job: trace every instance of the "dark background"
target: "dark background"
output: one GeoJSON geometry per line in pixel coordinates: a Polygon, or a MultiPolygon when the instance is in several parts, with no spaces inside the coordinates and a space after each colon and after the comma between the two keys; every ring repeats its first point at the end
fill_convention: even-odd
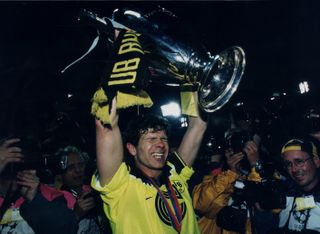
{"type": "MultiPolygon", "coordinates": [[[[270,145],[276,144],[291,134],[297,134],[302,128],[301,115],[311,106],[318,105],[319,95],[319,85],[320,45],[320,4],[316,1],[202,1],[124,2],[120,1],[96,2],[25,2],[0,2],[0,106],[1,110],[0,121],[0,137],[15,135],[30,138],[45,151],[52,152],[60,145],[67,144],[74,144],[94,154],[94,130],[93,119],[90,115],[90,99],[99,82],[99,78],[107,53],[106,49],[101,45],[82,61],[62,75],[60,71],[71,62],[82,55],[90,46],[96,35],[95,29],[76,20],[81,9],[86,9],[102,16],[110,16],[116,7],[135,7],[147,12],[159,5],[173,12],[178,18],[178,25],[175,29],[175,36],[192,45],[202,45],[215,54],[230,46],[239,45],[245,50],[247,64],[243,78],[237,91],[228,104],[210,116],[210,126],[207,134],[221,137],[230,125],[228,112],[231,106],[238,102],[244,102],[254,109],[259,119],[261,131],[269,137],[270,145]],[[302,81],[309,81],[310,92],[304,95],[298,94],[298,83],[302,81]],[[67,98],[67,94],[72,94],[72,98],[67,98]],[[269,100],[273,95],[276,100],[269,100]]],[[[158,113],[160,104],[178,98],[179,92],[173,88],[151,86],[148,90],[155,103],[151,111],[158,113]]],[[[180,138],[183,131],[177,124],[177,120],[171,119],[176,138],[180,138]]],[[[123,113],[121,121],[125,123],[130,115],[123,113]]]]}

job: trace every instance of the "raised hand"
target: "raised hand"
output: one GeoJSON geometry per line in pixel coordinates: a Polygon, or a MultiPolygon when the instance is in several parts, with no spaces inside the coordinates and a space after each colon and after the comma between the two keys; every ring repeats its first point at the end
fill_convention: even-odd
{"type": "Polygon", "coordinates": [[[239,173],[240,165],[240,161],[243,159],[244,155],[242,152],[234,153],[232,149],[230,148],[225,151],[225,154],[227,161],[228,166],[230,170],[236,173],[239,173]]]}
{"type": "Polygon", "coordinates": [[[12,163],[23,162],[23,157],[22,150],[20,147],[12,146],[12,144],[19,142],[20,142],[20,139],[18,138],[14,138],[4,141],[0,146],[0,173],[3,171],[8,163],[12,163]]]}
{"type": "Polygon", "coordinates": [[[248,160],[251,166],[252,165],[253,165],[259,161],[260,157],[258,148],[257,144],[253,141],[248,141],[245,145],[244,149],[243,149],[244,151],[247,155],[248,160]]]}
{"type": "Polygon", "coordinates": [[[116,106],[116,97],[112,101],[110,116],[110,126],[104,127],[100,121],[96,119],[96,142],[97,162],[97,166],[100,176],[100,182],[102,186],[103,186],[109,182],[120,166],[122,162],[123,158],[123,146],[121,134],[118,124],[119,115],[116,106]]]}
{"type": "Polygon", "coordinates": [[[189,116],[188,119],[188,127],[183,137],[179,147],[177,151],[180,156],[183,160],[188,166],[192,166],[198,154],[199,149],[205,132],[207,127],[207,122],[201,117],[208,117],[206,116],[201,116],[199,111],[198,100],[198,95],[197,91],[192,93],[193,96],[196,109],[198,116],[189,116]]]}

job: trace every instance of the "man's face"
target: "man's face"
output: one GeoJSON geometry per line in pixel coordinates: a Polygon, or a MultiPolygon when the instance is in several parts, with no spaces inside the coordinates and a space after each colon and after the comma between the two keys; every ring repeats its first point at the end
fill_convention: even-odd
{"type": "Polygon", "coordinates": [[[85,172],[85,163],[79,154],[75,153],[72,153],[68,155],[68,159],[67,161],[68,163],[66,171],[62,174],[62,178],[63,184],[71,188],[82,186],[84,178],[85,172]]]}
{"type": "Polygon", "coordinates": [[[161,171],[164,166],[165,165],[169,150],[168,139],[166,134],[164,130],[157,131],[153,131],[153,129],[148,129],[147,133],[142,134],[140,138],[137,146],[133,154],[135,157],[136,166],[145,172],[147,175],[152,176],[152,172],[157,172],[161,171]]]}
{"type": "Polygon", "coordinates": [[[305,191],[308,191],[314,188],[318,182],[319,179],[317,173],[317,169],[319,166],[316,158],[311,156],[305,152],[297,150],[292,150],[294,151],[288,151],[283,154],[283,159],[285,163],[287,166],[287,170],[292,179],[296,182],[296,184],[300,187],[305,191]]]}

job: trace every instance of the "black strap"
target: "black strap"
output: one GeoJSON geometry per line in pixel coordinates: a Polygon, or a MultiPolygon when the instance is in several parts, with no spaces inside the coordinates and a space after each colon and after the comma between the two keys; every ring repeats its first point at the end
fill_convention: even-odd
{"type": "MultiPolygon", "coordinates": [[[[296,200],[296,197],[294,197],[294,198],[291,209],[289,213],[289,214],[288,218],[284,227],[284,230],[288,230],[289,232],[289,228],[288,228],[291,215],[293,211],[296,200]]],[[[302,231],[306,231],[307,229],[306,230],[307,223],[309,219],[310,215],[310,209],[307,210],[306,218],[304,222],[304,226],[302,230],[302,231]]]]}
{"type": "Polygon", "coordinates": [[[307,210],[306,219],[304,223],[304,227],[303,230],[307,230],[306,227],[308,220],[310,216],[310,210],[312,209],[309,209],[307,210]]]}
{"type": "Polygon", "coordinates": [[[288,218],[283,228],[286,230],[289,230],[289,228],[288,228],[291,215],[293,211],[295,202],[296,201],[296,197],[294,197],[291,209],[289,212],[288,218]]]}

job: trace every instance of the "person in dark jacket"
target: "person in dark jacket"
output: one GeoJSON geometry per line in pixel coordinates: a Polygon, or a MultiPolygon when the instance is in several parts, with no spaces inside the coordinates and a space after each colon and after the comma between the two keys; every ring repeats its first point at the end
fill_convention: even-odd
{"type": "Polygon", "coordinates": [[[61,233],[70,234],[76,233],[77,229],[77,223],[76,218],[71,209],[68,209],[67,204],[62,194],[51,190],[48,186],[40,184],[39,178],[36,174],[36,170],[21,170],[15,173],[7,166],[13,163],[23,163],[23,156],[21,148],[12,144],[19,143],[20,139],[9,139],[3,141],[0,145],[0,229],[3,234],[7,233],[36,234],[46,233],[51,234],[61,233]]]}

